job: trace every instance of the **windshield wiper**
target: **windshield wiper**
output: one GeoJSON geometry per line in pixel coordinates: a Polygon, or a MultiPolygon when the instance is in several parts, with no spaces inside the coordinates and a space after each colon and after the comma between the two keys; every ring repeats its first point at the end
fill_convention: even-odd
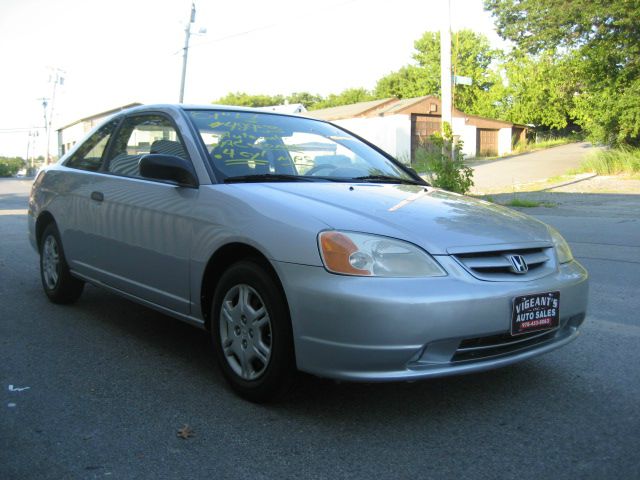
{"type": "Polygon", "coordinates": [[[423,186],[427,185],[426,182],[421,182],[416,180],[397,177],[393,176],[383,175],[369,175],[365,176],[355,177],[351,180],[355,180],[368,182],[395,183],[406,184],[423,186]]]}
{"type": "Polygon", "coordinates": [[[223,183],[244,183],[267,182],[302,182],[325,181],[325,180],[317,177],[315,178],[296,175],[282,174],[252,174],[250,175],[244,175],[225,178],[223,183]]]}

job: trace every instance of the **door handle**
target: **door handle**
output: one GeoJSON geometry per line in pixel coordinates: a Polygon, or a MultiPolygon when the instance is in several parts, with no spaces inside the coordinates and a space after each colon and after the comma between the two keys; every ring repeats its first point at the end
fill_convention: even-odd
{"type": "Polygon", "coordinates": [[[97,202],[101,202],[104,200],[104,196],[102,192],[96,191],[95,191],[91,193],[91,199],[97,201],[97,202]]]}

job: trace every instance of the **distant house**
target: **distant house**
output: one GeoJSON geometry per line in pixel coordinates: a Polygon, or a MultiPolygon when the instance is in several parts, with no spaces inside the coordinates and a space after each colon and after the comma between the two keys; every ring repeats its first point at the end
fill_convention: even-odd
{"type": "MultiPolygon", "coordinates": [[[[430,135],[441,130],[441,103],[439,98],[431,96],[403,99],[389,98],[306,112],[304,116],[331,121],[348,129],[377,145],[392,155],[402,160],[414,159],[416,148],[428,140],[430,135]]],[[[454,136],[463,142],[463,153],[468,157],[493,156],[503,155],[511,153],[512,147],[526,138],[526,126],[503,121],[466,114],[454,108],[452,122],[454,136]]]]}
{"type": "Polygon", "coordinates": [[[307,110],[303,104],[298,103],[294,104],[289,104],[288,103],[281,105],[276,105],[272,106],[258,107],[258,109],[268,111],[287,114],[296,114],[305,113],[307,110]]]}
{"type": "Polygon", "coordinates": [[[134,102],[89,116],[75,121],[58,129],[57,131],[58,139],[58,155],[60,157],[70,150],[76,143],[84,138],[86,134],[105,119],[110,116],[118,112],[132,107],[142,105],[134,102]]]}

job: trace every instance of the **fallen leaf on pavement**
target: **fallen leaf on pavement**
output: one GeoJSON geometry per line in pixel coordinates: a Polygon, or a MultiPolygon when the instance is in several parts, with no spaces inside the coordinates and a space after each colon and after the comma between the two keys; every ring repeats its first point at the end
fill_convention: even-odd
{"type": "Polygon", "coordinates": [[[187,439],[194,436],[194,432],[189,426],[185,424],[182,428],[178,429],[177,434],[177,436],[183,439],[187,439]]]}

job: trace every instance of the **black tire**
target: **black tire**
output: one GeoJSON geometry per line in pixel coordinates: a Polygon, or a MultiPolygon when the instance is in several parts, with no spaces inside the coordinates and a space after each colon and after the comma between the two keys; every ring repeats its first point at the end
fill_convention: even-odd
{"type": "Polygon", "coordinates": [[[230,266],[222,276],[215,291],[211,315],[211,333],[217,362],[225,378],[238,394],[249,401],[260,403],[271,401],[284,395],[292,383],[296,369],[290,316],[285,299],[275,279],[258,261],[244,260],[230,266]],[[243,291],[246,295],[245,300],[240,300],[243,291]],[[266,315],[255,314],[262,311],[262,306],[266,315]],[[225,310],[223,314],[223,302],[225,310]]]}
{"type": "Polygon", "coordinates": [[[84,286],[84,282],[72,276],[70,272],[65,258],[59,233],[55,223],[49,223],[45,228],[40,241],[40,271],[42,284],[45,292],[50,301],[57,304],[69,304],[74,302],[81,296],[84,286]]]}

